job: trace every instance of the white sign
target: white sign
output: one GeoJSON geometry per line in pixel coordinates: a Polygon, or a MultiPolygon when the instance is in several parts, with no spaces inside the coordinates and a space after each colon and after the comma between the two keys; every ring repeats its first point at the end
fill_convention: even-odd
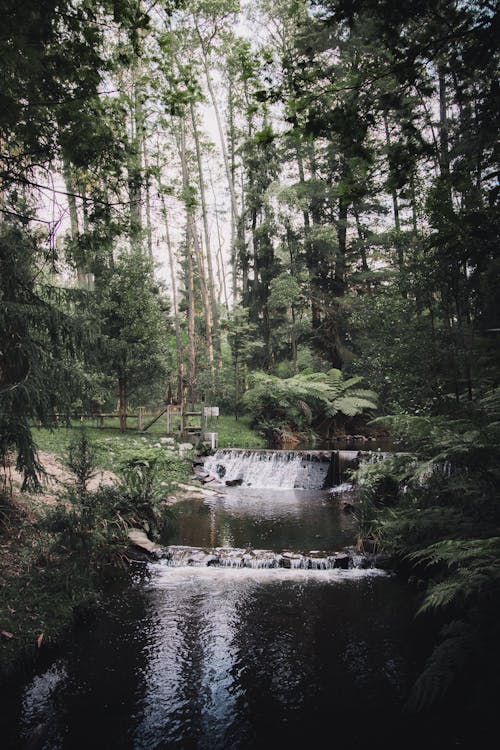
{"type": "Polygon", "coordinates": [[[218,417],[219,415],[219,407],[204,407],[204,413],[205,417],[218,417]]]}

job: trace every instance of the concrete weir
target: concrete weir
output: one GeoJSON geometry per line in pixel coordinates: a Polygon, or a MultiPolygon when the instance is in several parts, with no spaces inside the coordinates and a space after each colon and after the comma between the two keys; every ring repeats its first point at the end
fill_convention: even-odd
{"type": "Polygon", "coordinates": [[[357,450],[283,450],[261,449],[257,450],[237,449],[219,449],[204,460],[204,469],[222,482],[229,485],[240,484],[247,487],[262,488],[305,489],[327,489],[341,484],[348,479],[347,472],[356,466],[362,456],[370,453],[357,450]]]}

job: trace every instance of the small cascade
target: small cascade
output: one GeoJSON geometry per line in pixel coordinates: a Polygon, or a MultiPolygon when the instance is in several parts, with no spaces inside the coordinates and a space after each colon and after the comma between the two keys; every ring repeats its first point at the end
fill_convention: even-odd
{"type": "Polygon", "coordinates": [[[357,467],[360,461],[377,461],[391,454],[378,452],[355,450],[272,450],[220,449],[204,460],[204,470],[224,484],[237,485],[259,489],[319,489],[334,488],[344,484],[344,489],[349,489],[349,472],[357,467]]]}
{"type": "Polygon", "coordinates": [[[306,489],[321,489],[328,485],[332,455],[332,451],[296,451],[220,449],[206,459],[204,463],[205,469],[225,483],[233,483],[256,488],[306,489]]]}
{"type": "Polygon", "coordinates": [[[293,570],[324,570],[362,568],[373,567],[373,561],[368,556],[346,551],[335,552],[329,554],[316,550],[302,553],[285,551],[280,553],[269,550],[260,550],[226,547],[204,548],[172,545],[164,548],[160,558],[168,567],[212,567],[266,569],[281,568],[293,570]]]}

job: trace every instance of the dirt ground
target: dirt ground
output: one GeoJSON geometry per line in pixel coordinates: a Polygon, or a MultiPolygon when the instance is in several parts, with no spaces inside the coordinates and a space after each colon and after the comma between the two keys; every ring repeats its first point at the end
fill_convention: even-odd
{"type": "MultiPolygon", "coordinates": [[[[69,471],[65,468],[60,459],[54,454],[41,451],[38,454],[38,459],[46,473],[41,477],[42,491],[33,494],[25,493],[39,504],[52,505],[56,503],[58,494],[66,485],[74,484],[74,478],[69,471]]],[[[90,481],[88,487],[91,490],[95,489],[101,484],[112,484],[116,477],[112,472],[98,469],[96,474],[90,481]]],[[[20,495],[19,490],[22,483],[22,475],[12,467],[10,469],[10,480],[14,495],[18,500],[20,495]]]]}

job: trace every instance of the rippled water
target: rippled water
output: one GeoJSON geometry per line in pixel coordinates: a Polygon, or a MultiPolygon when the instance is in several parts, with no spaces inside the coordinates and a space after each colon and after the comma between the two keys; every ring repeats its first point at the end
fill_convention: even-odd
{"type": "Polygon", "coordinates": [[[298,550],[319,548],[333,550],[353,543],[355,535],[355,525],[353,516],[342,511],[338,497],[333,493],[315,490],[274,490],[224,487],[222,496],[213,496],[200,500],[184,502],[178,505],[179,516],[176,530],[169,536],[169,543],[174,544],[268,548],[278,551],[289,549],[298,550]]]}
{"type": "MultiPolygon", "coordinates": [[[[39,750],[166,750],[173,747],[185,750],[247,750],[326,747],[367,748],[411,746],[416,727],[408,734],[409,720],[400,709],[423,658],[418,624],[413,619],[413,602],[405,584],[380,569],[310,570],[190,567],[171,567],[161,561],[138,567],[133,585],[110,595],[106,608],[91,622],[81,626],[70,643],[56,656],[39,663],[34,673],[13,681],[3,696],[0,730],[3,749],[24,748],[26,740],[39,750]]],[[[221,498],[191,503],[168,542],[175,544],[223,544],[275,548],[337,547],[353,540],[352,518],[341,513],[337,495],[321,492],[251,492],[236,488],[221,498]]]]}

